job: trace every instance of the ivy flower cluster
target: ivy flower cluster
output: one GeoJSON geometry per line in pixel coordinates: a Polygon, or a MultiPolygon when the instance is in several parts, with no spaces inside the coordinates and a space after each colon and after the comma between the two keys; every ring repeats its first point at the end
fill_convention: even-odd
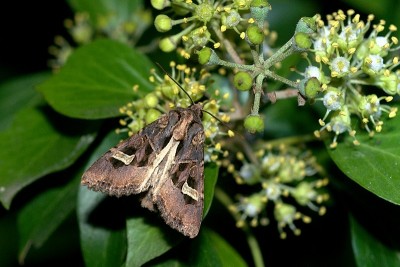
{"type": "MultiPolygon", "coordinates": [[[[124,132],[128,132],[129,137],[140,130],[144,127],[158,119],[163,114],[168,114],[168,111],[177,107],[186,108],[192,105],[192,101],[196,101],[203,100],[206,96],[206,85],[209,79],[209,73],[205,71],[200,72],[198,78],[196,68],[191,68],[184,64],[178,64],[170,62],[172,80],[168,75],[159,76],[153,68],[152,73],[149,79],[154,85],[154,90],[138,100],[133,101],[120,108],[120,113],[126,116],[119,121],[122,128],[117,129],[117,133],[124,132]]],[[[227,132],[220,128],[220,122],[215,118],[219,118],[222,122],[227,123],[230,119],[229,115],[221,110],[221,101],[229,97],[229,94],[222,94],[216,89],[212,94],[212,99],[204,102],[202,122],[206,139],[204,162],[216,162],[220,156],[227,156],[227,152],[218,141],[220,137],[231,137],[234,135],[232,131],[227,132]]],[[[140,88],[135,85],[133,89],[136,93],[140,88]]]]}
{"type": "Polygon", "coordinates": [[[363,128],[372,136],[377,132],[381,132],[383,128],[383,122],[382,118],[386,113],[389,118],[396,117],[397,108],[385,104],[392,100],[394,95],[400,94],[399,76],[400,72],[395,70],[399,64],[398,56],[392,56],[393,52],[399,50],[398,39],[392,34],[398,29],[393,25],[389,25],[386,30],[386,23],[382,20],[376,24],[372,23],[374,16],[370,14],[366,22],[362,21],[359,14],[355,14],[354,10],[349,10],[346,14],[340,10],[327,17],[327,26],[320,17],[316,21],[319,30],[312,36],[313,42],[311,50],[319,67],[310,64],[302,74],[304,78],[300,83],[306,86],[299,90],[305,96],[322,102],[326,110],[324,117],[318,121],[322,128],[314,133],[318,138],[321,131],[326,130],[335,134],[331,148],[337,147],[337,138],[340,134],[348,132],[353,138],[355,146],[359,144],[355,136],[356,132],[351,125],[351,118],[354,114],[361,120],[363,128]],[[374,88],[375,92],[367,94],[363,88],[374,88]]]}
{"type": "MultiPolygon", "coordinates": [[[[257,12],[257,17],[263,17],[270,8],[266,0],[216,0],[204,1],[198,0],[197,4],[190,0],[151,0],[152,5],[155,9],[162,10],[166,8],[172,8],[175,15],[182,18],[174,19],[170,16],[163,14],[159,15],[155,18],[154,25],[159,32],[168,32],[176,25],[182,25],[182,31],[164,38],[159,43],[160,48],[165,52],[170,52],[176,49],[181,41],[184,48],[180,50],[180,54],[187,59],[191,57],[192,52],[200,49],[212,43],[214,48],[219,48],[224,40],[223,33],[227,31],[231,31],[237,34],[243,39],[247,36],[245,32],[248,23],[255,23],[254,17],[249,15],[257,12]],[[256,9],[260,7],[266,7],[261,14],[256,9]]],[[[261,22],[264,23],[264,17],[261,22]]],[[[225,42],[225,45],[229,44],[225,42]]]]}
{"type": "Polygon", "coordinates": [[[285,229],[288,227],[295,235],[299,235],[302,231],[295,225],[295,221],[301,220],[305,223],[311,223],[311,217],[303,214],[302,210],[311,210],[321,215],[325,215],[326,209],[322,204],[329,199],[329,195],[322,189],[328,184],[328,178],[321,178],[320,168],[313,157],[308,153],[303,152],[298,148],[281,146],[280,148],[276,148],[268,147],[257,152],[257,158],[258,162],[247,162],[242,153],[237,153],[237,159],[244,163],[238,170],[233,164],[229,164],[228,169],[234,176],[238,184],[245,184],[254,188],[253,193],[249,195],[240,197],[239,202],[229,208],[240,216],[236,226],[242,227],[247,219],[254,228],[259,225],[267,225],[272,217],[276,220],[281,239],[286,238],[287,234],[285,229]],[[272,206],[272,209],[267,208],[268,204],[272,206]],[[271,210],[273,214],[267,214],[271,210]]]}

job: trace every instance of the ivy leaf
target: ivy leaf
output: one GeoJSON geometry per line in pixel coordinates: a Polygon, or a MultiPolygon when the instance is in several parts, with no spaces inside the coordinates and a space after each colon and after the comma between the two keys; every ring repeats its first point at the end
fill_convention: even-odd
{"type": "MultiPolygon", "coordinates": [[[[78,194],[78,206],[77,210],[82,252],[86,266],[120,266],[124,263],[126,251],[126,234],[124,222],[120,220],[123,215],[118,215],[114,218],[109,210],[112,209],[118,212],[117,206],[113,205],[108,209],[100,207],[106,198],[104,194],[91,191],[85,187],[81,187],[78,194]],[[106,224],[111,221],[111,225],[106,224]]],[[[85,169],[86,169],[111,147],[118,143],[120,137],[113,132],[110,132],[92,154],[85,169]]],[[[111,200],[115,199],[107,198],[111,200]]]]}
{"type": "Polygon", "coordinates": [[[93,131],[95,124],[69,119],[56,114],[50,110],[35,108],[28,108],[22,110],[16,115],[12,125],[6,131],[0,132],[0,199],[5,208],[9,208],[12,200],[18,191],[41,177],[45,175],[65,168],[71,165],[86,149],[94,139],[95,135],[93,131]]]}
{"type": "Polygon", "coordinates": [[[141,266],[145,263],[163,254],[175,246],[185,238],[167,226],[163,224],[158,225],[149,220],[144,217],[136,217],[127,220],[128,251],[126,263],[127,266],[141,266]]]}
{"type": "Polygon", "coordinates": [[[220,236],[216,233],[209,229],[204,227],[201,231],[198,237],[194,241],[192,249],[191,248],[190,266],[233,266],[237,267],[242,266],[247,266],[246,262],[244,261],[234,248],[233,248],[220,236]]]}
{"type": "Polygon", "coordinates": [[[387,246],[373,236],[364,228],[357,221],[353,216],[350,216],[350,226],[352,242],[352,246],[357,266],[369,267],[379,266],[383,267],[400,266],[400,260],[398,256],[398,251],[395,250],[387,246]]]}
{"type": "Polygon", "coordinates": [[[326,144],[331,157],[338,167],[350,178],[369,191],[386,200],[395,204],[400,205],[400,177],[399,173],[400,165],[400,116],[396,116],[395,118],[391,119],[384,123],[383,131],[371,138],[366,134],[358,130],[357,139],[362,143],[358,146],[354,146],[350,141],[351,137],[347,136],[344,140],[339,142],[336,149],[329,149],[330,140],[326,140],[326,144]]]}
{"type": "Polygon", "coordinates": [[[204,219],[208,212],[211,206],[214,195],[214,191],[218,176],[219,169],[217,165],[215,164],[207,164],[205,165],[204,176],[204,200],[203,219],[204,219]]]}
{"type": "Polygon", "coordinates": [[[17,221],[19,236],[19,262],[22,264],[28,252],[32,246],[37,248],[42,246],[43,244],[49,237],[73,211],[75,209],[76,205],[77,190],[80,179],[80,175],[76,175],[64,185],[52,188],[44,192],[38,194],[23,207],[19,212],[17,217],[17,221]]]}
{"type": "Polygon", "coordinates": [[[3,114],[0,117],[0,130],[5,130],[12,122],[14,116],[19,110],[23,108],[32,107],[44,101],[41,96],[38,92],[34,90],[34,86],[42,82],[47,79],[50,75],[50,73],[37,73],[12,79],[0,84],[0,114],[3,114]]]}
{"type": "Polygon", "coordinates": [[[54,109],[63,114],[71,117],[87,119],[96,119],[120,116],[119,108],[136,97],[140,96],[147,92],[152,88],[151,84],[148,80],[149,72],[153,65],[146,56],[130,47],[119,42],[108,40],[98,40],[94,42],[79,48],[70,56],[66,64],[59,73],[55,75],[44,83],[38,86],[38,90],[44,94],[45,98],[54,109]],[[139,91],[135,94],[132,88],[135,85],[139,85],[139,91]]]}

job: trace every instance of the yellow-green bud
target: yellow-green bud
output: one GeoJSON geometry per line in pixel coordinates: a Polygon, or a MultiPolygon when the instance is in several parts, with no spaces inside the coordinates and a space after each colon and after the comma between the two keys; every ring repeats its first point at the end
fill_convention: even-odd
{"type": "Polygon", "coordinates": [[[174,88],[172,86],[168,85],[162,85],[161,87],[161,91],[163,95],[169,99],[173,99],[176,95],[174,92],[174,88]]]}
{"type": "Polygon", "coordinates": [[[252,115],[252,114],[247,116],[244,122],[244,126],[250,133],[261,132],[264,130],[264,122],[260,115],[252,115]]]}
{"type": "Polygon", "coordinates": [[[247,40],[251,43],[251,44],[256,45],[262,44],[264,39],[264,34],[261,28],[260,28],[256,25],[251,25],[247,28],[246,33],[247,40]]]}
{"type": "Polygon", "coordinates": [[[209,48],[207,47],[203,47],[197,54],[198,54],[198,59],[199,63],[203,65],[209,62],[212,52],[213,51],[209,48]]]}
{"type": "Polygon", "coordinates": [[[176,49],[176,44],[171,37],[167,37],[160,40],[159,45],[160,49],[164,52],[170,52],[176,49]]]}
{"type": "Polygon", "coordinates": [[[145,102],[146,107],[151,108],[153,108],[157,106],[158,104],[158,98],[154,93],[150,93],[146,95],[144,99],[144,104],[145,102]]]}
{"type": "Polygon", "coordinates": [[[128,126],[128,128],[132,130],[132,132],[136,133],[141,130],[144,126],[144,121],[142,120],[135,120],[131,122],[128,126]]]}
{"type": "Polygon", "coordinates": [[[294,39],[294,44],[293,44],[297,51],[305,51],[309,49],[312,45],[312,41],[310,36],[308,34],[300,32],[296,33],[295,32],[294,39]]]}
{"type": "Polygon", "coordinates": [[[311,99],[315,98],[320,91],[321,91],[321,87],[320,83],[318,79],[314,77],[312,77],[306,81],[304,85],[304,93],[302,92],[307,98],[311,98],[311,99]]]}
{"type": "Polygon", "coordinates": [[[161,112],[156,109],[152,109],[154,108],[150,109],[149,109],[146,114],[145,119],[146,125],[147,125],[153,122],[158,119],[161,115],[161,112]]]}
{"type": "Polygon", "coordinates": [[[385,92],[386,93],[390,95],[396,95],[394,94],[398,93],[398,85],[399,81],[396,74],[394,73],[392,73],[388,76],[383,75],[385,74],[380,75],[374,79],[376,79],[375,85],[376,84],[382,88],[385,92]]]}
{"type": "Polygon", "coordinates": [[[151,4],[155,9],[160,10],[164,9],[165,7],[170,6],[170,1],[168,0],[151,0],[151,4]]]}
{"type": "Polygon", "coordinates": [[[209,22],[212,18],[215,12],[215,10],[212,4],[207,1],[204,2],[198,5],[195,5],[194,14],[198,19],[199,20],[204,22],[205,23],[209,22]]]}
{"type": "Polygon", "coordinates": [[[253,80],[251,76],[248,72],[240,71],[234,75],[233,82],[234,86],[239,90],[244,91],[250,90],[252,86],[253,82],[253,80]]]}
{"type": "Polygon", "coordinates": [[[296,187],[295,190],[292,191],[292,195],[300,205],[304,205],[308,204],[313,197],[316,197],[317,193],[314,189],[311,183],[306,182],[302,181],[304,182],[300,182],[296,187]]]}
{"type": "Polygon", "coordinates": [[[160,32],[166,32],[170,30],[171,30],[172,26],[172,20],[168,16],[161,14],[156,17],[154,23],[156,30],[160,32]]]}

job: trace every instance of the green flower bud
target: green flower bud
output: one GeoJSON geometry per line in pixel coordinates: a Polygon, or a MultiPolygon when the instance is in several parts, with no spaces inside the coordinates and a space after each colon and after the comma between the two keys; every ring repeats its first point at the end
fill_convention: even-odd
{"type": "Polygon", "coordinates": [[[155,19],[154,23],[155,27],[158,32],[166,32],[170,30],[171,30],[172,26],[172,20],[168,16],[161,14],[163,15],[158,15],[155,19]]]}
{"type": "Polygon", "coordinates": [[[203,47],[209,42],[211,35],[209,31],[204,29],[203,27],[199,27],[199,28],[193,30],[189,35],[190,38],[193,43],[196,47],[203,47]]]}
{"type": "Polygon", "coordinates": [[[292,205],[281,202],[279,202],[276,206],[275,204],[274,214],[275,218],[278,222],[279,223],[285,223],[292,222],[295,220],[296,214],[296,208],[292,205]]]}
{"type": "Polygon", "coordinates": [[[321,90],[321,86],[319,80],[315,77],[311,77],[311,78],[303,80],[300,84],[300,88],[299,89],[300,93],[306,97],[312,99],[316,97],[317,95],[321,90]]]}
{"type": "Polygon", "coordinates": [[[154,108],[150,109],[149,109],[146,114],[145,119],[146,125],[147,125],[153,122],[158,119],[161,115],[161,112],[156,109],[152,109],[154,108]]]}
{"type": "Polygon", "coordinates": [[[392,73],[388,76],[382,74],[376,77],[377,82],[375,82],[376,85],[382,88],[385,92],[386,93],[390,95],[395,95],[398,91],[398,87],[399,81],[395,73],[392,73]]]}
{"type": "Polygon", "coordinates": [[[296,50],[300,52],[306,51],[312,46],[312,42],[311,37],[307,34],[300,32],[294,34],[294,42],[293,44],[296,50]]]}
{"type": "Polygon", "coordinates": [[[176,49],[176,42],[171,38],[173,37],[167,37],[160,40],[159,45],[160,49],[164,52],[170,52],[176,49]]]}
{"type": "Polygon", "coordinates": [[[270,8],[270,5],[267,0],[253,0],[250,5],[250,8],[256,7],[261,8],[267,7],[270,8]]]}
{"type": "Polygon", "coordinates": [[[261,28],[260,28],[256,25],[251,25],[247,28],[246,33],[246,37],[249,42],[254,45],[258,45],[263,43],[264,39],[264,34],[261,28]]]}
{"type": "Polygon", "coordinates": [[[271,9],[271,7],[267,0],[254,0],[251,2],[250,9],[251,15],[256,21],[259,27],[262,27],[264,22],[264,20],[266,20],[268,14],[271,9]]]}
{"type": "Polygon", "coordinates": [[[251,133],[260,132],[264,130],[264,122],[260,115],[252,115],[252,114],[247,116],[244,122],[244,127],[251,133]]]}
{"type": "Polygon", "coordinates": [[[133,133],[137,133],[138,132],[145,126],[144,121],[143,121],[139,119],[140,120],[135,120],[131,122],[128,126],[128,128],[132,130],[133,133]]]}
{"type": "Polygon", "coordinates": [[[313,17],[302,17],[299,21],[296,26],[295,33],[302,33],[311,34],[316,32],[317,28],[316,19],[317,17],[315,16],[313,17]]]}
{"type": "Polygon", "coordinates": [[[292,195],[299,204],[304,206],[308,204],[309,202],[317,197],[317,192],[316,192],[311,184],[307,182],[300,182],[296,187],[294,191],[293,189],[292,195]]]}
{"type": "Polygon", "coordinates": [[[161,89],[160,87],[162,93],[165,97],[169,99],[173,99],[176,95],[174,91],[175,91],[173,87],[169,85],[161,85],[161,89]]]}
{"type": "Polygon", "coordinates": [[[151,0],[151,4],[155,9],[160,10],[164,9],[166,7],[170,6],[170,1],[168,0],[151,0]]]}
{"type": "Polygon", "coordinates": [[[92,40],[94,31],[93,32],[93,28],[87,24],[83,24],[85,25],[81,25],[72,29],[71,35],[72,35],[75,42],[79,44],[84,44],[88,43],[92,40]]]}
{"type": "Polygon", "coordinates": [[[157,106],[158,104],[158,98],[154,93],[150,93],[146,95],[144,99],[145,106],[149,108],[153,108],[157,106]]]}
{"type": "Polygon", "coordinates": [[[198,59],[199,63],[203,65],[209,62],[210,59],[212,54],[212,49],[211,49],[207,47],[203,47],[197,54],[198,54],[198,59]]]}
{"type": "Polygon", "coordinates": [[[208,3],[208,1],[206,1],[196,6],[195,7],[194,11],[194,15],[197,16],[198,20],[202,21],[205,23],[209,22],[212,18],[214,14],[215,10],[212,4],[208,3]]]}
{"type": "Polygon", "coordinates": [[[241,19],[241,18],[240,14],[236,11],[235,10],[231,10],[228,14],[224,13],[223,14],[221,18],[222,24],[229,28],[232,28],[236,26],[240,23],[241,19]]]}
{"type": "Polygon", "coordinates": [[[234,87],[241,91],[246,91],[251,89],[253,82],[253,80],[251,76],[248,72],[240,71],[234,75],[233,81],[234,87]]]}
{"type": "Polygon", "coordinates": [[[246,184],[253,185],[260,182],[261,178],[261,172],[260,168],[252,164],[244,163],[239,172],[240,176],[244,181],[246,184]]]}

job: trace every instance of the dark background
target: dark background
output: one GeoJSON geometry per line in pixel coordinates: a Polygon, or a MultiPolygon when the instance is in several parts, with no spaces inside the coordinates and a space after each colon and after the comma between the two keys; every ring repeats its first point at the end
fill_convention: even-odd
{"type": "MultiPolygon", "coordinates": [[[[73,13],[65,0],[49,1],[1,1],[0,8],[2,14],[0,17],[1,33],[0,50],[0,82],[8,77],[18,75],[41,71],[48,69],[48,60],[50,56],[48,53],[48,47],[53,44],[54,36],[58,35],[67,36],[67,33],[63,25],[64,19],[73,17],[73,13]]],[[[299,16],[311,16],[316,12],[323,14],[329,13],[341,8],[345,8],[345,4],[340,1],[322,1],[310,0],[306,1],[302,0],[295,0],[277,1],[271,1],[273,8],[270,14],[271,18],[271,28],[282,27],[287,24],[293,29],[299,17],[295,14],[302,14],[299,16]],[[304,7],[304,12],[298,9],[294,10],[290,8],[294,2],[300,2],[304,7]],[[285,17],[281,18],[282,10],[284,10],[285,17]]],[[[279,32],[279,39],[283,41],[290,32],[279,32]]]]}

